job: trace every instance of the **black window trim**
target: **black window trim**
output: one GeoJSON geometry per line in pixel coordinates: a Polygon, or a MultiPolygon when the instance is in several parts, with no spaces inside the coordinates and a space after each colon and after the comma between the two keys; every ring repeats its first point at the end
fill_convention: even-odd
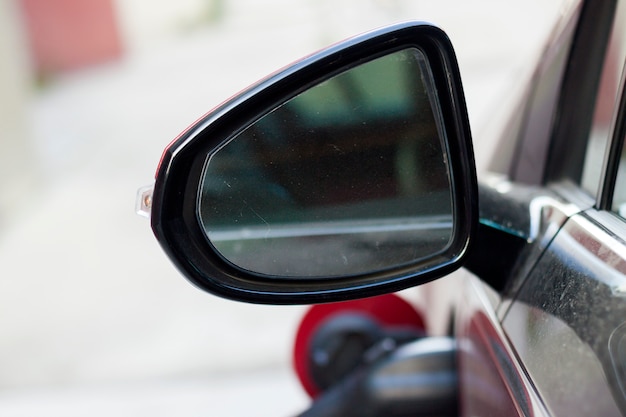
{"type": "Polygon", "coordinates": [[[604,176],[601,182],[597,198],[597,209],[602,210],[611,211],[616,183],[617,175],[620,164],[625,134],[626,134],[626,93],[625,89],[626,79],[626,66],[623,66],[621,74],[620,85],[618,89],[618,96],[619,104],[613,113],[609,131],[610,135],[609,144],[606,151],[602,171],[604,176]]]}

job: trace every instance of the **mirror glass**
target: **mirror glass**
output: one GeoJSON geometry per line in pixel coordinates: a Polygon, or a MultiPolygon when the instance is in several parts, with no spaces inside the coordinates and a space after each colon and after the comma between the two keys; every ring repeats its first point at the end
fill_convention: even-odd
{"type": "Polygon", "coordinates": [[[352,68],[306,90],[257,120],[207,157],[199,198],[198,217],[210,242],[224,258],[240,268],[276,278],[335,277],[378,271],[418,261],[442,252],[451,241],[453,229],[453,205],[449,170],[436,97],[428,66],[421,50],[411,48],[395,52],[352,68]]]}

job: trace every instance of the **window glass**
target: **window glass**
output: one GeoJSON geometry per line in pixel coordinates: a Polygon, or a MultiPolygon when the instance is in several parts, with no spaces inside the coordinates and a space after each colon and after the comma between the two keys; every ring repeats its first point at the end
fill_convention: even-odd
{"type": "Polygon", "coordinates": [[[622,65],[626,56],[626,1],[620,1],[618,5],[600,80],[599,90],[596,101],[592,127],[586,151],[582,174],[581,185],[584,189],[593,195],[597,195],[602,175],[602,169],[605,151],[610,137],[611,121],[613,115],[617,109],[617,101],[622,65]]]}
{"type": "Polygon", "coordinates": [[[563,8],[563,18],[555,27],[535,73],[525,110],[521,115],[524,119],[518,119],[519,133],[519,142],[515,149],[509,149],[514,153],[510,168],[510,175],[513,180],[531,184],[538,184],[542,182],[545,172],[545,162],[548,155],[554,115],[558,107],[562,84],[568,61],[573,40],[579,20],[580,3],[572,2],[563,8]]]}

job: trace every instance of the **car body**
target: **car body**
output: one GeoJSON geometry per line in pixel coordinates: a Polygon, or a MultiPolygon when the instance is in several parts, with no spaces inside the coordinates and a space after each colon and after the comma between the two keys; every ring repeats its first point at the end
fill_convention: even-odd
{"type": "MultiPolygon", "coordinates": [[[[503,270],[476,272],[484,278],[466,277],[464,296],[456,312],[458,339],[467,341],[460,350],[461,408],[466,415],[619,415],[624,412],[624,355],[617,347],[621,342],[626,309],[622,291],[625,282],[619,265],[624,258],[624,222],[619,212],[622,181],[616,173],[623,162],[621,147],[624,139],[621,76],[625,56],[623,47],[625,3],[595,5],[588,2],[576,5],[550,41],[523,106],[520,110],[522,116],[509,133],[518,139],[500,142],[514,144],[502,178],[483,181],[481,197],[481,218],[511,227],[526,241],[512,258],[506,259],[503,270]],[[485,399],[484,390],[469,381],[484,381],[490,388],[491,395],[485,399]],[[486,276],[492,276],[496,280],[485,286],[486,276]]],[[[482,254],[491,266],[497,251],[482,254]]],[[[501,244],[495,240],[486,244],[501,244]]]]}
{"type": "MultiPolygon", "coordinates": [[[[434,280],[464,265],[464,271],[441,291],[452,297],[451,345],[420,336],[421,353],[394,351],[378,362],[358,365],[356,372],[367,375],[351,385],[342,382],[319,395],[307,415],[386,415],[434,415],[501,416],[622,415],[626,414],[626,204],[626,157],[622,156],[626,115],[623,67],[626,57],[626,1],[580,1],[568,2],[524,96],[500,138],[489,172],[479,173],[477,184],[461,83],[452,50],[442,33],[428,26],[410,25],[356,39],[306,60],[251,88],[198,122],[167,149],[158,174],[152,203],[153,229],[167,253],[191,281],[212,293],[244,301],[280,304],[334,302],[386,293],[434,280]],[[337,185],[347,172],[340,170],[321,176],[312,161],[326,155],[318,150],[303,160],[301,150],[264,163],[276,171],[269,177],[255,169],[258,165],[245,146],[264,134],[249,131],[251,127],[294,125],[288,104],[325,82],[380,58],[410,49],[413,41],[425,55],[416,59],[425,86],[414,87],[431,102],[432,122],[442,138],[443,151],[452,200],[426,200],[445,188],[445,172],[429,182],[419,200],[437,220],[417,212],[430,223],[403,225],[402,233],[390,231],[389,220],[405,219],[407,212],[394,213],[380,222],[372,216],[365,221],[354,221],[365,208],[357,205],[340,206],[342,213],[322,214],[314,201],[315,214],[290,211],[276,214],[276,207],[301,206],[293,180],[303,189],[336,190],[332,201],[368,199],[374,186],[403,188],[380,173],[379,183],[359,182],[375,172],[362,152],[354,155],[332,142],[324,143],[319,123],[297,133],[315,132],[308,142],[335,146],[338,160],[320,165],[341,167],[353,173],[349,184],[337,185]],[[356,229],[366,233],[345,241],[352,248],[385,241],[393,250],[379,252],[384,259],[362,260],[341,246],[331,246],[333,236],[348,235],[356,229]],[[313,217],[332,230],[331,238],[304,250],[288,265],[279,263],[312,241],[310,230],[320,230],[313,217]],[[433,386],[452,365],[456,390],[420,391],[415,387],[433,386]],[[268,252],[273,233],[298,238],[268,252]],[[398,379],[385,379],[380,376],[392,366],[403,368],[398,379]],[[313,258],[325,260],[312,274],[291,265],[313,265],[313,258]],[[235,238],[223,223],[247,223],[235,238]],[[392,258],[407,246],[421,248],[407,258],[392,258]],[[376,383],[399,384],[397,391],[371,388],[376,383]],[[454,406],[429,409],[425,404],[434,399],[454,406]],[[341,252],[347,268],[333,264],[335,252],[341,252]],[[441,241],[440,232],[451,236],[442,247],[428,245],[441,241]],[[289,181],[278,181],[287,169],[296,173],[289,181]],[[406,231],[428,240],[427,244],[406,236],[406,231]],[[411,385],[410,378],[423,376],[422,385],[411,385]],[[442,364],[434,371],[424,366],[428,362],[442,364]],[[238,194],[232,194],[235,179],[241,183],[238,194]],[[371,400],[382,392],[395,396],[371,400]],[[453,356],[453,362],[432,359],[453,356]],[[212,210],[207,218],[199,206],[212,210]],[[384,240],[387,233],[393,233],[393,242],[384,240]],[[289,168],[275,166],[289,160],[289,168]]],[[[357,135],[362,138],[377,125],[371,115],[346,129],[354,133],[357,125],[370,125],[357,135]]],[[[382,159],[408,152],[400,141],[388,155],[380,146],[372,148],[382,159]]],[[[391,206],[372,208],[369,213],[391,212],[403,203],[396,198],[391,206]]],[[[264,161],[281,148],[277,145],[267,153],[258,151],[264,161]]],[[[400,122],[387,120],[381,131],[389,131],[400,122]]],[[[395,86],[389,83],[385,97],[390,98],[395,86]]],[[[437,172],[436,163],[421,172],[437,172]]],[[[309,114],[297,113],[298,124],[309,114]]],[[[374,113],[387,114],[379,106],[374,113]]]]}

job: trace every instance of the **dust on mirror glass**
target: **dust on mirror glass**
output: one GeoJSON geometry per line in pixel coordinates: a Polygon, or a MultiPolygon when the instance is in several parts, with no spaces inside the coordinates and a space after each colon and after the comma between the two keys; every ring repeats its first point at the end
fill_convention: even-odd
{"type": "Polygon", "coordinates": [[[337,277],[378,271],[422,260],[445,250],[453,235],[453,207],[449,167],[432,79],[423,52],[409,47],[352,68],[301,93],[256,121],[207,158],[199,198],[198,216],[209,241],[224,258],[239,268],[278,279],[287,278],[337,277]]]}

